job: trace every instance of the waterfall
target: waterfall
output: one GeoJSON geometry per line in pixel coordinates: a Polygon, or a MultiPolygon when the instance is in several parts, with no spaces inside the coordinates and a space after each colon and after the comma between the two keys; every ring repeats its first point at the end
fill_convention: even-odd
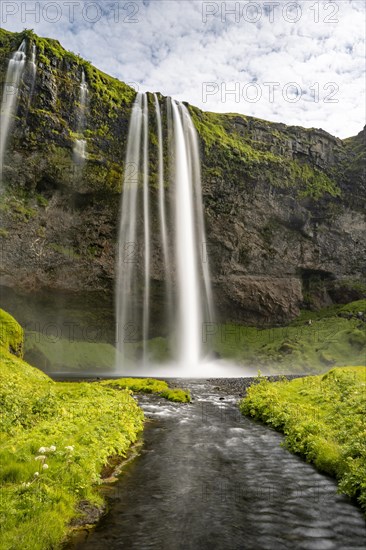
{"type": "Polygon", "coordinates": [[[142,94],[138,93],[132,111],[129,129],[125,167],[123,183],[117,261],[116,302],[116,314],[117,324],[116,339],[119,356],[117,356],[116,367],[120,368],[119,359],[120,357],[124,364],[128,361],[128,345],[137,341],[138,310],[136,306],[137,290],[136,267],[137,256],[136,237],[136,226],[138,202],[138,191],[140,168],[140,157],[142,122],[142,94]]]}
{"type": "MultiPolygon", "coordinates": [[[[88,86],[86,82],[84,69],[82,69],[81,76],[81,81],[79,89],[79,109],[78,116],[77,133],[81,134],[85,131],[86,119],[86,113],[88,90],[88,86]]],[[[86,139],[75,139],[74,148],[74,156],[75,162],[79,163],[83,163],[86,157],[86,139]]]]}
{"type": "Polygon", "coordinates": [[[143,207],[144,229],[144,257],[145,267],[144,290],[143,321],[143,359],[145,364],[147,358],[147,343],[148,335],[149,313],[150,287],[150,222],[149,199],[149,168],[148,145],[148,102],[147,95],[144,93],[143,100],[143,207]]]}
{"type": "Polygon", "coordinates": [[[202,323],[213,320],[210,276],[207,258],[202,259],[202,247],[205,243],[205,228],[203,212],[198,141],[195,129],[187,108],[168,97],[166,108],[166,123],[163,127],[162,113],[158,99],[154,93],[155,122],[149,127],[149,107],[148,94],[138,93],[132,111],[129,130],[122,193],[117,265],[116,292],[116,339],[117,351],[116,368],[120,371],[133,368],[136,373],[136,351],[143,350],[143,366],[152,368],[153,362],[150,358],[149,336],[154,322],[154,315],[151,306],[151,284],[156,257],[162,261],[165,278],[165,299],[170,315],[166,315],[166,331],[174,343],[171,360],[180,373],[194,372],[205,356],[202,340],[202,323]],[[152,159],[153,148],[149,146],[149,136],[156,130],[157,158],[152,159]],[[157,201],[152,200],[154,186],[152,182],[157,182],[157,201]],[[153,223],[156,218],[160,226],[156,235],[153,223]],[[172,216],[167,218],[167,202],[172,216]],[[152,173],[151,165],[156,167],[156,174],[152,173]],[[174,254],[170,252],[170,247],[174,247],[174,254]],[[157,239],[159,250],[155,250],[157,239]]]}
{"type": "Polygon", "coordinates": [[[25,65],[26,57],[26,42],[23,40],[18,50],[14,53],[9,61],[5,81],[1,106],[1,118],[0,141],[0,182],[2,181],[4,157],[10,130],[16,110],[19,92],[19,86],[25,65]]]}
{"type": "Polygon", "coordinates": [[[168,321],[172,319],[172,292],[170,268],[171,270],[169,252],[167,222],[165,191],[165,176],[163,150],[163,142],[162,125],[160,105],[156,94],[154,94],[155,109],[157,130],[158,148],[158,177],[159,199],[159,214],[161,238],[163,257],[166,292],[167,312],[168,321]]]}
{"type": "Polygon", "coordinates": [[[194,221],[193,188],[188,153],[189,144],[184,133],[181,115],[179,111],[179,107],[176,102],[171,100],[171,105],[173,116],[175,159],[175,170],[174,174],[175,184],[176,245],[178,297],[178,317],[177,321],[178,347],[178,356],[180,363],[191,365],[199,362],[200,358],[201,324],[202,320],[199,304],[199,292],[196,243],[194,221]]]}
{"type": "Polygon", "coordinates": [[[30,98],[31,98],[33,94],[36,76],[37,69],[36,64],[36,45],[32,43],[31,56],[30,60],[31,72],[31,81],[30,94],[30,98]]]}
{"type": "Polygon", "coordinates": [[[205,296],[204,298],[203,305],[206,309],[205,313],[208,320],[212,320],[215,316],[213,308],[213,301],[211,285],[211,279],[208,260],[207,242],[205,240],[206,233],[203,212],[200,163],[197,133],[190,116],[185,106],[181,104],[180,106],[182,111],[184,128],[189,145],[188,149],[189,163],[191,171],[191,176],[194,182],[194,200],[196,204],[196,209],[197,215],[196,219],[197,227],[197,234],[200,239],[200,248],[199,252],[201,261],[205,296]]]}

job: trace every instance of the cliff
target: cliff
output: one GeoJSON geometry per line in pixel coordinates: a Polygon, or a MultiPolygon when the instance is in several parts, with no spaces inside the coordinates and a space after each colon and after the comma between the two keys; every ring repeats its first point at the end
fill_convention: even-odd
{"type": "MultiPolygon", "coordinates": [[[[336,302],[346,303],[366,296],[365,193],[365,128],[357,137],[341,140],[320,129],[308,129],[269,122],[241,115],[207,113],[187,104],[199,135],[202,161],[202,181],[207,233],[205,248],[209,258],[217,304],[221,319],[255,323],[282,323],[297,316],[301,307],[317,308],[336,302]]],[[[3,177],[5,192],[1,198],[1,227],[2,255],[0,283],[15,288],[113,292],[117,230],[128,123],[135,91],[123,83],[103,73],[81,58],[64,50],[57,41],[38,37],[30,31],[15,34],[0,29],[0,77],[3,88],[9,57],[26,35],[28,50],[34,42],[37,48],[37,75],[33,91],[30,70],[24,72],[17,115],[5,162],[3,177]],[[73,162],[73,148],[78,131],[80,77],[83,67],[89,89],[86,126],[87,158],[81,167],[73,162]]],[[[164,276],[159,255],[153,261],[153,295],[158,303],[164,276]]],[[[151,138],[152,196],[156,194],[154,152],[156,141],[152,123],[151,138]]],[[[158,221],[153,217],[152,222],[158,236],[158,221]]],[[[159,95],[164,123],[163,97],[159,95]]]]}

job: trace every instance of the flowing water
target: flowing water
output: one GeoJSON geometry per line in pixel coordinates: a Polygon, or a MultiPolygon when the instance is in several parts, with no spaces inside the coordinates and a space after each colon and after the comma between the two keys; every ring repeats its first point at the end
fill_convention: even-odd
{"type": "Polygon", "coordinates": [[[150,361],[148,346],[151,324],[154,320],[151,314],[151,280],[155,275],[152,271],[152,257],[160,259],[165,279],[165,294],[161,302],[166,304],[166,332],[171,351],[169,373],[178,372],[181,376],[198,369],[207,352],[202,343],[202,324],[213,320],[212,296],[208,263],[202,252],[205,242],[199,154],[196,132],[186,107],[170,98],[165,103],[163,124],[162,109],[156,94],[153,95],[154,121],[149,120],[149,94],[138,93],[136,98],[131,117],[128,140],[122,198],[117,269],[116,306],[117,327],[116,336],[117,350],[116,371],[136,373],[136,359],[131,354],[131,342],[142,341],[142,367],[148,375],[153,373],[155,368],[150,361]],[[154,215],[152,204],[157,205],[157,217],[160,225],[160,239],[158,250],[153,248],[152,221],[154,215]],[[150,153],[149,138],[151,131],[156,135],[157,152],[150,153]],[[151,188],[157,186],[157,201],[151,202],[151,188]],[[150,174],[151,159],[155,161],[157,174],[150,174]],[[168,219],[167,206],[170,214],[168,219]]]}
{"type": "Polygon", "coordinates": [[[23,40],[18,50],[14,53],[9,61],[4,86],[1,107],[0,143],[0,184],[2,180],[4,159],[9,134],[16,111],[19,93],[19,88],[26,61],[26,42],[23,40]]]}
{"type": "MultiPolygon", "coordinates": [[[[85,73],[82,68],[81,77],[81,81],[79,89],[79,101],[78,114],[77,133],[81,134],[85,131],[86,119],[87,98],[88,94],[88,86],[85,79],[85,73]]],[[[83,163],[86,157],[86,139],[76,139],[74,145],[74,156],[75,162],[79,163],[83,163]]]]}
{"type": "Polygon", "coordinates": [[[34,91],[37,69],[36,62],[36,56],[37,52],[35,43],[32,45],[30,62],[31,72],[31,76],[30,97],[30,101],[34,91]]]}
{"type": "Polygon", "coordinates": [[[310,465],[279,446],[283,436],[242,416],[235,404],[236,398],[219,392],[212,383],[193,381],[189,384],[194,400],[190,405],[173,404],[148,395],[139,399],[148,419],[144,434],[144,446],[140,456],[127,466],[116,486],[109,492],[110,511],[94,532],[82,534],[74,547],[80,550],[254,550],[348,550],[365,548],[366,526],[361,511],[345,497],[337,494],[335,481],[319,473],[310,465]]]}
{"type": "MultiPolygon", "coordinates": [[[[138,94],[132,111],[129,129],[123,185],[118,246],[116,296],[116,312],[117,324],[116,339],[119,356],[127,363],[127,346],[129,342],[135,335],[135,327],[138,321],[137,317],[138,313],[135,306],[137,281],[136,274],[136,247],[138,195],[139,174],[142,125],[142,95],[138,94]]],[[[118,356],[117,358],[116,370],[120,367],[118,356]]]]}
{"type": "Polygon", "coordinates": [[[165,176],[163,154],[163,138],[162,129],[161,110],[157,95],[154,93],[155,110],[157,127],[158,149],[158,174],[159,196],[159,215],[161,235],[161,241],[163,253],[167,303],[167,317],[170,321],[172,318],[172,294],[170,266],[170,261],[168,237],[166,204],[165,189],[165,176]]]}

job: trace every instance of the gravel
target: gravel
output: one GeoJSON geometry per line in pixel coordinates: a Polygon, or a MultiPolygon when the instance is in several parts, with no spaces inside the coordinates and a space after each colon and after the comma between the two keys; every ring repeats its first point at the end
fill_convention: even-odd
{"type": "MultiPolygon", "coordinates": [[[[245,395],[247,389],[253,384],[258,383],[258,377],[247,377],[243,378],[214,378],[206,380],[214,385],[214,389],[220,392],[233,395],[237,395],[241,397],[245,395]]],[[[287,374],[285,375],[279,375],[267,376],[268,380],[273,382],[278,381],[285,379],[290,380],[303,377],[308,376],[307,374],[287,374]]]]}

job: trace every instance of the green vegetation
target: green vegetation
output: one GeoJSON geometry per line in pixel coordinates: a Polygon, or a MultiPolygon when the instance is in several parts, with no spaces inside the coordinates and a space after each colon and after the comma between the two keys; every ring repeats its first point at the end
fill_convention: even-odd
{"type": "Polygon", "coordinates": [[[143,426],[143,414],[128,390],[116,391],[112,388],[96,383],[56,383],[40,371],[32,367],[8,351],[22,348],[22,329],[11,316],[1,311],[1,335],[0,404],[2,412],[0,423],[0,462],[2,466],[0,475],[1,495],[0,499],[2,540],[0,548],[4,550],[17,547],[26,550],[43,550],[47,548],[59,548],[68,528],[68,523],[77,513],[77,503],[84,499],[97,506],[101,506],[102,500],[97,488],[101,480],[100,473],[113,455],[125,456],[129,447],[136,439],[143,426]]]}
{"type": "Polygon", "coordinates": [[[19,357],[23,357],[23,344],[24,336],[22,327],[16,321],[13,317],[1,309],[0,310],[0,352],[6,351],[15,355],[19,357]]]}
{"type": "Polygon", "coordinates": [[[116,350],[111,344],[100,342],[93,342],[73,340],[64,338],[60,338],[56,335],[49,335],[36,332],[27,332],[25,342],[25,356],[28,361],[38,367],[48,371],[65,371],[65,369],[70,372],[86,372],[96,370],[99,372],[110,371],[114,368],[116,350]]]}
{"type": "Polygon", "coordinates": [[[139,393],[155,393],[168,400],[175,402],[181,402],[183,403],[190,402],[190,395],[189,391],[181,389],[171,389],[165,381],[148,378],[139,379],[137,378],[122,378],[115,380],[106,380],[100,383],[101,385],[105,385],[122,389],[129,389],[134,392],[139,393]]]}
{"type": "MultiPolygon", "coordinates": [[[[216,325],[213,329],[214,334],[207,336],[208,342],[221,357],[232,359],[244,365],[255,366],[271,373],[281,372],[312,373],[324,372],[333,366],[341,366],[345,364],[356,365],[363,363],[366,351],[366,300],[361,300],[345,305],[335,305],[317,312],[303,311],[299,317],[287,326],[267,328],[229,324],[216,325]]],[[[64,371],[66,366],[69,372],[101,372],[107,375],[113,372],[116,356],[116,349],[108,342],[72,340],[58,335],[27,332],[25,342],[25,358],[32,364],[49,372],[64,371]]],[[[162,363],[169,359],[169,341],[160,337],[149,340],[148,351],[153,361],[162,363]]],[[[138,341],[128,344],[129,369],[141,357],[142,343],[138,341]]]]}
{"type": "Polygon", "coordinates": [[[285,446],[291,451],[300,455],[313,464],[320,470],[336,477],[339,483],[339,491],[356,499],[366,513],[366,366],[333,368],[323,376],[311,376],[290,381],[270,382],[265,378],[260,378],[259,383],[250,387],[240,406],[242,413],[262,421],[285,434],[285,446]]]}
{"type": "MultiPolygon", "coordinates": [[[[307,163],[301,163],[291,159],[286,156],[273,153],[265,141],[257,141],[253,139],[248,128],[248,118],[241,115],[221,114],[201,111],[194,107],[190,107],[190,113],[199,134],[204,144],[206,156],[214,154],[216,174],[220,170],[221,176],[232,162],[243,168],[250,180],[266,181],[276,187],[296,187],[299,198],[310,197],[316,200],[321,198],[326,193],[332,196],[340,195],[340,190],[336,183],[325,173],[307,163]],[[240,132],[237,128],[239,120],[240,132]]],[[[276,126],[272,123],[250,118],[251,124],[259,123],[265,127],[268,135],[272,134],[278,140],[285,140],[286,135],[272,129],[276,126]]],[[[210,167],[207,175],[212,175],[210,167]]]]}
{"type": "MultiPolygon", "coordinates": [[[[66,365],[69,372],[86,372],[101,371],[106,373],[114,368],[116,357],[116,347],[106,342],[92,341],[94,336],[90,333],[91,340],[80,340],[64,337],[57,334],[44,334],[32,331],[27,331],[25,341],[25,356],[26,360],[42,369],[55,372],[65,370],[66,365]]],[[[148,341],[148,350],[153,362],[163,362],[169,358],[168,342],[163,338],[159,337],[148,341]]],[[[127,353],[132,366],[139,357],[142,349],[142,342],[128,343],[127,353]]],[[[61,253],[60,248],[52,247],[61,253]]],[[[99,320],[95,320],[96,328],[99,320]]],[[[65,255],[69,249],[65,248],[65,255]]]]}
{"type": "Polygon", "coordinates": [[[228,324],[217,326],[215,333],[210,341],[215,351],[219,353],[222,357],[234,359],[245,364],[255,365],[270,372],[295,372],[299,373],[314,372],[323,372],[332,366],[341,366],[345,364],[358,365],[364,362],[366,350],[366,339],[365,322],[357,317],[360,312],[366,313],[366,299],[344,305],[335,306],[316,312],[304,311],[300,317],[287,326],[271,328],[260,328],[228,324]]]}
{"type": "Polygon", "coordinates": [[[17,196],[6,194],[2,197],[2,202],[0,206],[0,212],[9,213],[13,219],[19,222],[24,222],[26,223],[37,215],[36,209],[30,206],[30,202],[29,197],[25,197],[21,191],[17,196]]]}

